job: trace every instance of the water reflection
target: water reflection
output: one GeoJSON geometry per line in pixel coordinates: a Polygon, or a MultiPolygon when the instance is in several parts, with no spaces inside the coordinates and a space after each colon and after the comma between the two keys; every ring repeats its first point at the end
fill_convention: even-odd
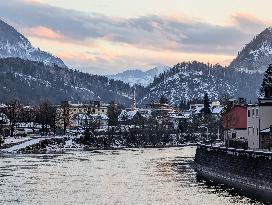
{"type": "Polygon", "coordinates": [[[101,151],[73,152],[61,155],[31,155],[5,156],[1,158],[0,171],[0,204],[6,204],[10,205],[19,204],[110,204],[167,204],[165,205],[190,204],[194,205],[201,204],[262,204],[239,195],[232,190],[224,187],[211,185],[197,179],[196,174],[192,167],[194,153],[196,148],[190,147],[182,148],[152,149],[134,149],[101,151]]]}

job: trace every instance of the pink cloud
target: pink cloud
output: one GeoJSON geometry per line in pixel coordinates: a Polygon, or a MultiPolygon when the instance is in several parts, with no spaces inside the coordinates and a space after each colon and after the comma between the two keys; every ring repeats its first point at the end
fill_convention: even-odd
{"type": "Polygon", "coordinates": [[[47,27],[41,26],[37,26],[39,27],[34,27],[25,29],[25,31],[28,35],[37,37],[41,38],[52,39],[59,39],[57,40],[64,38],[64,36],[63,35],[58,33],[47,27]]]}
{"type": "Polygon", "coordinates": [[[44,0],[24,0],[24,2],[29,3],[44,3],[44,0]]]}

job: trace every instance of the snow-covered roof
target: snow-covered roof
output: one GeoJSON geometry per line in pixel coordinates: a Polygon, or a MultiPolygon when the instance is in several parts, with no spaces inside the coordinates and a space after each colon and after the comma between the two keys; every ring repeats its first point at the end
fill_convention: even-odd
{"type": "Polygon", "coordinates": [[[34,128],[32,127],[38,128],[42,128],[42,125],[38,124],[34,122],[22,122],[20,123],[16,123],[16,127],[19,128],[34,128]]]}
{"type": "Polygon", "coordinates": [[[90,116],[93,118],[99,118],[103,120],[108,120],[109,119],[107,115],[105,114],[91,114],[90,116]]]}
{"type": "Polygon", "coordinates": [[[93,114],[87,115],[89,114],[85,114],[79,113],[81,114],[77,114],[74,118],[74,119],[81,120],[90,120],[94,118],[98,118],[104,120],[108,120],[108,116],[105,114],[93,114]]]}
{"type": "Polygon", "coordinates": [[[220,114],[221,110],[222,112],[223,107],[215,107],[212,109],[212,113],[215,114],[220,114]]]}
{"type": "Polygon", "coordinates": [[[133,118],[136,114],[138,111],[136,110],[132,111],[128,111],[127,113],[130,118],[133,118]]]}
{"type": "Polygon", "coordinates": [[[135,116],[138,111],[138,110],[129,111],[123,110],[122,111],[119,116],[118,119],[122,121],[124,117],[125,119],[126,117],[130,120],[131,119],[135,116]]]}
{"type": "Polygon", "coordinates": [[[270,132],[270,128],[268,128],[261,130],[260,133],[269,133],[270,132]]]}
{"type": "Polygon", "coordinates": [[[220,101],[213,101],[211,104],[212,108],[214,106],[220,106],[220,104],[221,106],[220,101]]]}
{"type": "Polygon", "coordinates": [[[196,107],[196,109],[194,109],[194,114],[200,114],[200,111],[204,108],[202,107],[196,107]]]}
{"type": "Polygon", "coordinates": [[[0,104],[0,108],[4,108],[9,107],[5,104],[0,104]]]}
{"type": "Polygon", "coordinates": [[[191,117],[191,113],[183,113],[183,118],[188,119],[191,117]]]}
{"type": "Polygon", "coordinates": [[[81,120],[90,120],[91,119],[89,115],[81,113],[80,113],[76,115],[75,115],[74,119],[81,120]]]}
{"type": "Polygon", "coordinates": [[[7,123],[9,123],[9,119],[8,118],[5,114],[1,113],[0,114],[0,121],[7,123]]]}

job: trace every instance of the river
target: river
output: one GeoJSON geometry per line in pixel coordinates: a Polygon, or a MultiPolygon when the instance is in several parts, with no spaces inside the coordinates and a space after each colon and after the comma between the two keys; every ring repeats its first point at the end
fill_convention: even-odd
{"type": "Polygon", "coordinates": [[[73,151],[60,155],[16,155],[0,156],[0,204],[7,205],[23,204],[28,205],[36,204],[57,205],[65,204],[66,205],[86,204],[95,205],[146,205],[176,205],[180,204],[185,205],[202,205],[206,204],[210,205],[243,204],[261,204],[245,197],[238,195],[232,190],[228,190],[222,187],[209,185],[196,179],[196,174],[192,167],[193,159],[195,152],[195,147],[184,147],[182,148],[148,149],[132,149],[113,151],[73,151]]]}

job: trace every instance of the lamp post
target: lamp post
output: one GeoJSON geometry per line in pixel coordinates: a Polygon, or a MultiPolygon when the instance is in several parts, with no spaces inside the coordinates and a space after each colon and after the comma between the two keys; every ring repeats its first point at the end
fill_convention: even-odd
{"type": "MultiPolygon", "coordinates": [[[[208,127],[203,125],[199,127],[202,128],[206,128],[206,142],[208,140],[209,130],[208,132],[208,127]]],[[[205,144],[206,144],[206,143],[205,142],[205,144]]]]}
{"type": "Polygon", "coordinates": [[[218,143],[220,140],[220,133],[219,126],[218,126],[217,139],[218,143]]]}

